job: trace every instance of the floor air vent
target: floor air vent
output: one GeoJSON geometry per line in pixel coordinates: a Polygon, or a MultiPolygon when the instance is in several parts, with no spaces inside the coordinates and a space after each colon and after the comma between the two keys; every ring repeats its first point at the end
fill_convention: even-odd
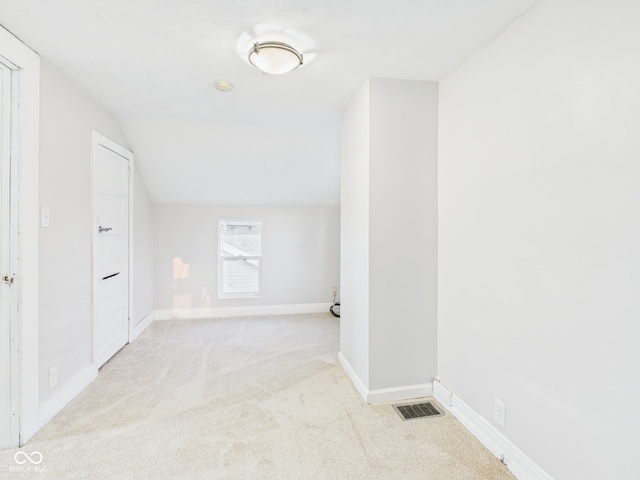
{"type": "Polygon", "coordinates": [[[424,403],[397,405],[392,406],[403,420],[412,420],[429,417],[443,416],[445,414],[440,411],[430,402],[424,403]]]}

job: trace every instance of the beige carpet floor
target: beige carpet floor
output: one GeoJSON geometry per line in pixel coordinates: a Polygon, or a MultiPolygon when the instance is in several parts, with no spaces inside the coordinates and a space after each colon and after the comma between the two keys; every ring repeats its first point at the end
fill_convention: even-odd
{"type": "Polygon", "coordinates": [[[14,471],[16,450],[0,451],[0,478],[103,479],[431,479],[436,480],[515,479],[451,414],[438,418],[402,421],[390,404],[365,405],[338,362],[339,323],[331,314],[319,314],[155,322],[132,344],[125,347],[101,369],[99,377],[20,450],[30,454],[41,452],[40,472],[14,471]]]}

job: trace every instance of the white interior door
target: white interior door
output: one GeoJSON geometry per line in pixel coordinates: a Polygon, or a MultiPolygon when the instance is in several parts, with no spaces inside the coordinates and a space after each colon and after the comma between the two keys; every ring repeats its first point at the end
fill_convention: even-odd
{"type": "Polygon", "coordinates": [[[18,446],[19,439],[18,392],[17,310],[17,285],[14,285],[16,261],[12,248],[16,245],[17,225],[15,221],[16,214],[15,193],[11,192],[13,186],[12,175],[13,136],[15,132],[11,127],[14,91],[12,87],[13,75],[12,69],[0,62],[0,278],[0,329],[0,448],[10,448],[18,446]]]}
{"type": "MultiPolygon", "coordinates": [[[[10,364],[11,358],[9,309],[8,292],[9,286],[3,282],[0,282],[0,386],[0,448],[9,448],[11,443],[10,433],[11,403],[11,373],[10,364]]],[[[0,65],[0,153],[2,157],[2,166],[0,173],[0,272],[5,272],[6,255],[5,248],[7,241],[5,234],[7,229],[5,223],[7,213],[6,208],[7,176],[5,171],[7,139],[5,134],[6,120],[5,115],[6,99],[4,94],[7,86],[7,77],[4,66],[0,65]]]]}
{"type": "Polygon", "coordinates": [[[130,160],[127,151],[98,135],[94,135],[93,158],[94,266],[94,360],[99,368],[128,342],[129,306],[129,194],[130,160]]]}

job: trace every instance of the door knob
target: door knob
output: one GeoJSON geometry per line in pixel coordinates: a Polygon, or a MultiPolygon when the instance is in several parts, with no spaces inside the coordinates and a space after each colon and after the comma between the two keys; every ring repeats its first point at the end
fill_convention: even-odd
{"type": "Polygon", "coordinates": [[[98,228],[99,233],[111,231],[112,229],[113,228],[109,227],[104,228],[106,227],[99,226],[99,230],[98,228]]]}

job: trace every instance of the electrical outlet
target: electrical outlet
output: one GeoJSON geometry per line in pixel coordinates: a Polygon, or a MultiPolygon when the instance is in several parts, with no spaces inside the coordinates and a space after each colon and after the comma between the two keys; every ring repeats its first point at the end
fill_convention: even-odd
{"type": "Polygon", "coordinates": [[[178,313],[176,312],[172,312],[170,316],[171,319],[177,319],[178,317],[178,313]]]}
{"type": "Polygon", "coordinates": [[[494,398],[494,419],[501,427],[506,428],[506,407],[504,403],[500,400],[498,398],[494,398]]]}
{"type": "Polygon", "coordinates": [[[56,387],[58,379],[57,378],[57,366],[52,368],[49,371],[49,388],[52,389],[56,387]]]}
{"type": "Polygon", "coordinates": [[[331,293],[332,295],[336,295],[337,293],[337,287],[332,287],[331,289],[331,293]]]}

